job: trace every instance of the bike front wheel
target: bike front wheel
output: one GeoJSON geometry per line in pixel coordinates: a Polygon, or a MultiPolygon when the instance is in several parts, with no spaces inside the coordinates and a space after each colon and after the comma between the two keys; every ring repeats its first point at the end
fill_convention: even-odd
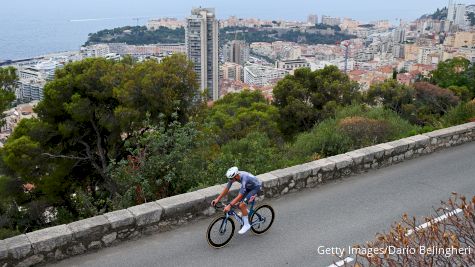
{"type": "Polygon", "coordinates": [[[272,225],[274,220],[275,214],[275,213],[272,207],[268,205],[262,205],[256,209],[251,218],[251,222],[252,226],[251,229],[253,233],[259,235],[265,233],[272,225]]]}
{"type": "Polygon", "coordinates": [[[234,233],[235,228],[234,221],[228,217],[222,216],[212,221],[208,228],[206,237],[209,245],[215,248],[221,248],[228,244],[232,238],[234,233]]]}

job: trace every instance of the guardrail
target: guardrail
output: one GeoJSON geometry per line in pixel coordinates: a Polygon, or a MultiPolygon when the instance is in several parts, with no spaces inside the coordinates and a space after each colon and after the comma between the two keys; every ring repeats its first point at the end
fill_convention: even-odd
{"type": "MultiPolygon", "coordinates": [[[[172,227],[180,225],[196,217],[214,215],[215,209],[210,207],[210,202],[220,194],[225,185],[218,185],[196,191],[167,198],[67,224],[44,229],[0,241],[0,267],[19,266],[30,266],[38,264],[57,261],[62,259],[113,245],[119,242],[137,238],[144,235],[168,230],[172,227]]],[[[265,198],[272,198],[309,187],[313,187],[327,181],[344,177],[391,165],[445,148],[455,146],[475,140],[475,122],[456,126],[356,150],[343,154],[259,175],[258,178],[263,181],[265,198]]],[[[239,184],[234,184],[230,191],[230,197],[236,195],[239,189],[239,184]]]]}

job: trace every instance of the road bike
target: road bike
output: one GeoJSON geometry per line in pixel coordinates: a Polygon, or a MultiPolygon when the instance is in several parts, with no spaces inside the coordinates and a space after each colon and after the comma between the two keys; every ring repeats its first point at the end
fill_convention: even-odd
{"type": "MultiPolygon", "coordinates": [[[[231,218],[233,217],[242,227],[244,223],[240,211],[236,212],[236,206],[232,206],[230,211],[212,221],[208,227],[206,237],[209,245],[215,248],[221,248],[227,245],[234,235],[235,227],[235,223],[231,218]]],[[[264,233],[272,226],[275,217],[275,213],[272,207],[266,204],[261,205],[254,209],[254,205],[255,201],[250,202],[250,207],[248,215],[251,226],[251,231],[258,236],[264,233]]],[[[221,209],[227,206],[223,203],[219,203],[214,207],[221,209]]]]}

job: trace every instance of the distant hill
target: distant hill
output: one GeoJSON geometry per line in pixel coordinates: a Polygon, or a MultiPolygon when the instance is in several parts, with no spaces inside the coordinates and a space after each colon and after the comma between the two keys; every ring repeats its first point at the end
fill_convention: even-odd
{"type": "Polygon", "coordinates": [[[447,7],[445,7],[441,9],[437,8],[437,10],[432,14],[428,14],[424,15],[419,19],[430,19],[439,20],[443,20],[447,19],[448,14],[448,10],[447,7]]]}
{"type": "Polygon", "coordinates": [[[102,30],[96,33],[89,34],[88,40],[84,45],[88,45],[100,43],[126,43],[132,45],[140,45],[162,43],[185,43],[185,32],[184,28],[172,29],[161,27],[159,29],[152,31],[148,30],[145,26],[126,26],[118,28],[102,30]]]}
{"type": "MultiPolygon", "coordinates": [[[[255,42],[263,42],[286,41],[307,44],[332,44],[356,37],[356,36],[343,33],[338,26],[316,25],[315,29],[331,29],[330,33],[320,33],[316,32],[312,33],[303,32],[293,29],[277,30],[269,28],[227,27],[220,29],[220,39],[226,41],[236,39],[243,39],[250,43],[255,42]]],[[[184,28],[172,29],[161,27],[156,30],[149,30],[143,26],[128,26],[118,28],[102,30],[96,33],[90,34],[85,46],[100,43],[126,43],[132,45],[141,45],[163,43],[185,43],[185,32],[184,28]]]]}

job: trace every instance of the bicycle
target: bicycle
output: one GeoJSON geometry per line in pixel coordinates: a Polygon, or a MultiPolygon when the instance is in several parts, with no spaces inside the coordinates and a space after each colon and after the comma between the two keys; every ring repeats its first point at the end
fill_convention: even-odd
{"type": "MultiPolygon", "coordinates": [[[[240,213],[235,212],[236,206],[232,206],[230,211],[212,221],[207,230],[207,235],[206,235],[208,243],[211,247],[217,248],[221,248],[228,244],[234,235],[235,227],[234,221],[230,218],[232,217],[243,226],[244,222],[240,213]]],[[[261,205],[254,210],[254,201],[251,201],[248,217],[250,218],[251,230],[255,235],[260,235],[266,232],[273,224],[275,213],[272,207],[266,204],[261,205]]],[[[222,202],[217,204],[215,208],[223,209],[226,205],[222,202]]]]}

